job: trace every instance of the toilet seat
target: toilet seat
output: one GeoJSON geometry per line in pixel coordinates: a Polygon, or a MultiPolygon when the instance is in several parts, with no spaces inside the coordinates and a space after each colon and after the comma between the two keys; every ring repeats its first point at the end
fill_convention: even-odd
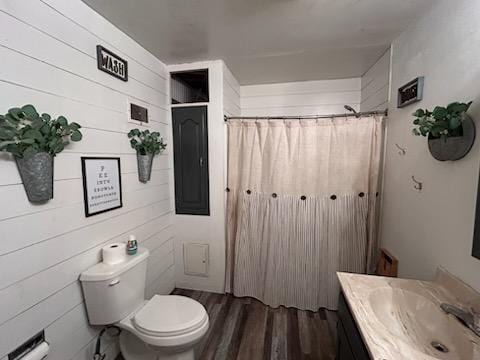
{"type": "Polygon", "coordinates": [[[133,326],[139,331],[146,335],[158,337],[169,337],[182,335],[192,332],[201,327],[209,319],[206,310],[199,302],[187,297],[175,295],[155,295],[136,313],[132,320],[133,326]]]}
{"type": "Polygon", "coordinates": [[[157,347],[182,348],[190,346],[198,341],[207,331],[209,327],[209,318],[204,306],[195,300],[183,296],[171,295],[156,295],[151,299],[145,301],[142,305],[121,321],[116,325],[132,333],[147,344],[157,347]]]}

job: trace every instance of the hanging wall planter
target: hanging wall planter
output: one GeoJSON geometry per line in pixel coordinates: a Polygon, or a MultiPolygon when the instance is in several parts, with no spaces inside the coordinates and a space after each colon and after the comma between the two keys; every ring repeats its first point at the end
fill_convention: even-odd
{"type": "Polygon", "coordinates": [[[140,182],[145,183],[150,181],[154,155],[161,153],[166,148],[166,144],[163,141],[159,132],[151,132],[148,130],[141,131],[138,129],[133,129],[128,133],[128,137],[130,140],[131,147],[137,151],[137,157],[138,177],[140,182]]]}
{"type": "Polygon", "coordinates": [[[137,154],[137,159],[138,173],[139,181],[143,183],[147,183],[151,178],[151,176],[153,161],[154,154],[149,153],[151,154],[141,155],[138,151],[137,154]]]}
{"type": "Polygon", "coordinates": [[[34,203],[45,202],[53,198],[53,168],[54,160],[53,156],[44,152],[40,152],[26,158],[21,158],[17,157],[15,158],[18,169],[29,201],[34,203]]]}
{"type": "Polygon", "coordinates": [[[466,113],[461,126],[461,134],[457,136],[451,136],[444,138],[435,138],[429,134],[428,139],[428,146],[431,153],[434,158],[440,161],[445,161],[449,160],[451,161],[458,160],[466,156],[471,149],[475,141],[476,133],[474,122],[466,113]]]}
{"type": "Polygon", "coordinates": [[[71,141],[80,141],[82,137],[79,124],[73,122],[69,124],[65,117],[61,116],[53,120],[50,115],[46,114],[39,115],[33,105],[26,105],[21,108],[11,108],[6,115],[0,115],[0,151],[10,152],[14,157],[29,201],[33,203],[41,203],[53,198],[53,172],[55,155],[63,151],[65,146],[71,141]]]}
{"type": "Polygon", "coordinates": [[[428,146],[431,153],[434,158],[440,161],[452,161],[461,159],[469,152],[472,147],[475,140],[475,125],[472,119],[466,113],[472,102],[462,103],[455,102],[445,107],[437,107],[432,111],[420,109],[413,114],[416,118],[413,123],[418,126],[412,130],[414,134],[428,137],[428,146]]]}

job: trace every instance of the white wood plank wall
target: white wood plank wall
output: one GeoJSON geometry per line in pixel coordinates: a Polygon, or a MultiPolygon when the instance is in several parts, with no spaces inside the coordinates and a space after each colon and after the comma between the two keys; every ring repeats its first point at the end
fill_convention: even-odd
{"type": "Polygon", "coordinates": [[[311,81],[241,86],[241,112],[243,116],[276,116],[285,115],[289,116],[304,115],[317,115],[345,113],[344,105],[347,104],[359,111],[361,98],[361,78],[349,78],[351,79],[327,80],[311,81]]]}
{"type": "Polygon", "coordinates": [[[223,63],[222,67],[223,69],[223,104],[224,114],[228,116],[237,116],[241,115],[240,98],[240,86],[238,82],[227,66],[223,63]]]}
{"type": "MultiPolygon", "coordinates": [[[[135,125],[128,122],[128,99],[148,108],[151,120],[150,129],[160,131],[171,145],[171,130],[167,114],[168,88],[165,65],[79,0],[0,0],[0,58],[0,113],[6,112],[9,107],[32,103],[41,111],[66,117],[83,125],[84,140],[71,146],[56,158],[54,199],[45,205],[33,205],[28,202],[14,162],[5,153],[0,156],[0,324],[0,360],[6,360],[6,354],[43,328],[51,345],[49,360],[92,360],[95,337],[99,329],[88,326],[78,275],[84,270],[99,261],[101,247],[113,241],[125,241],[130,233],[136,234],[141,244],[151,250],[147,278],[147,297],[157,293],[168,293],[174,288],[174,268],[172,218],[172,197],[170,186],[172,163],[170,153],[156,157],[151,182],[144,184],[138,183],[135,155],[125,134],[135,125]],[[84,217],[80,159],[81,155],[120,156],[121,160],[124,203],[123,208],[88,218],[84,217]],[[130,79],[126,83],[96,69],[96,47],[97,43],[103,45],[128,61],[130,79]]],[[[118,352],[118,345],[114,341],[107,344],[108,359],[113,359],[118,352]]]]}
{"type": "Polygon", "coordinates": [[[361,94],[361,103],[360,107],[361,111],[372,111],[377,110],[381,111],[388,108],[389,94],[390,61],[390,49],[361,77],[361,83],[362,87],[361,94]]]}

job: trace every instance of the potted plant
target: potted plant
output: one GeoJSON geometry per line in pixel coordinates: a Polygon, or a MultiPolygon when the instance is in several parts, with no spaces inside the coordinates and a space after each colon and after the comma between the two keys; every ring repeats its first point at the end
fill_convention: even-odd
{"type": "Polygon", "coordinates": [[[145,183],[150,180],[153,161],[153,157],[157,154],[161,153],[166,147],[166,145],[163,141],[159,132],[151,132],[148,130],[141,131],[138,129],[133,129],[127,134],[130,141],[131,147],[136,150],[137,156],[138,174],[140,182],[145,183]]]}
{"type": "Polygon", "coordinates": [[[74,122],[69,123],[63,115],[55,119],[45,113],[39,115],[33,105],[26,105],[20,108],[12,108],[4,115],[0,115],[0,151],[4,151],[12,154],[15,160],[29,200],[34,203],[47,201],[53,197],[53,174],[54,158],[58,153],[62,152],[69,141],[80,141],[83,137],[79,130],[81,126],[74,122]]]}
{"type": "Polygon", "coordinates": [[[415,118],[413,123],[416,127],[413,130],[413,134],[417,136],[423,136],[428,138],[428,145],[433,157],[440,161],[451,160],[457,160],[465,156],[470,150],[475,139],[475,128],[473,120],[468,116],[467,112],[472,102],[465,103],[453,102],[446,107],[438,106],[431,111],[427,109],[418,109],[413,115],[415,118]]]}

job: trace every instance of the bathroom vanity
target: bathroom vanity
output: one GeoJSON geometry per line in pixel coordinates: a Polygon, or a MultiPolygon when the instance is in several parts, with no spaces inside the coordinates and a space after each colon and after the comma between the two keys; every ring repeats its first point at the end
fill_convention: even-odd
{"type": "Polygon", "coordinates": [[[338,311],[338,337],[337,360],[408,360],[431,360],[435,359],[448,360],[469,360],[480,359],[480,337],[462,323],[454,316],[442,310],[441,304],[445,303],[468,311],[472,308],[478,309],[480,305],[480,294],[479,294],[443,269],[439,269],[436,278],[433,282],[344,273],[338,273],[341,289],[338,311]]]}
{"type": "Polygon", "coordinates": [[[370,357],[354,319],[348,307],[343,293],[341,293],[339,301],[338,310],[337,335],[337,356],[336,360],[369,360],[370,357]]]}

